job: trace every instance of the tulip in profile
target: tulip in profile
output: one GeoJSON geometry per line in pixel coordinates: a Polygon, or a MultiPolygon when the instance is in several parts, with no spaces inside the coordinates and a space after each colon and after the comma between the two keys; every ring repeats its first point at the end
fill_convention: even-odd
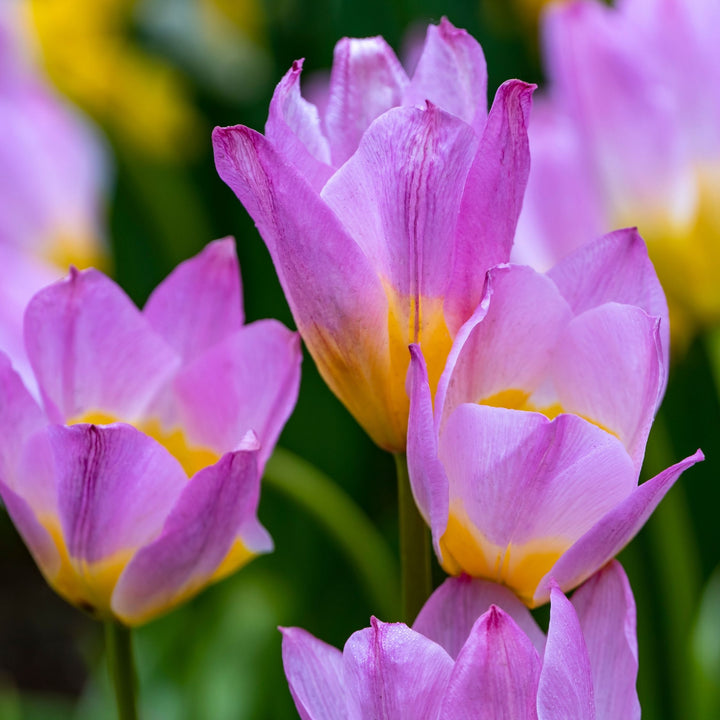
{"type": "Polygon", "coordinates": [[[301,62],[296,62],[277,86],[271,103],[264,136],[244,126],[215,129],[214,143],[217,171],[249,211],[267,245],[300,332],[326,382],[375,441],[395,453],[405,450],[408,404],[404,384],[408,364],[407,345],[414,341],[424,348],[432,384],[437,382],[453,337],[482,298],[485,270],[508,259],[529,167],[526,127],[532,87],[517,80],[502,84],[488,113],[486,106],[486,73],[483,52],[474,39],[445,20],[430,28],[413,77],[409,77],[383,38],[343,39],[337,44],[324,114],[300,95],[301,62]]]}
{"type": "Polygon", "coordinates": [[[629,542],[682,471],[702,457],[700,452],[641,485],[637,484],[648,433],[665,386],[667,367],[667,313],[661,289],[640,238],[632,231],[618,231],[585,246],[544,275],[522,266],[497,267],[489,271],[486,298],[456,337],[433,402],[422,350],[413,345],[409,387],[408,466],[415,499],[432,532],[436,550],[443,567],[451,574],[465,573],[505,583],[532,607],[546,602],[553,578],[567,592],[591,575],[629,542]]]}
{"type": "Polygon", "coordinates": [[[505,588],[465,577],[448,579],[429,599],[411,630],[404,624],[386,624],[373,619],[371,627],[352,635],[341,652],[296,627],[283,630],[283,659],[291,693],[302,720],[373,720],[381,717],[390,720],[458,720],[468,718],[528,720],[637,720],[641,714],[635,687],[637,672],[637,646],[635,632],[635,606],[630,587],[620,565],[612,562],[577,591],[570,602],[555,585],[552,589],[551,610],[547,639],[528,612],[505,588]]]}
{"type": "Polygon", "coordinates": [[[38,406],[4,356],[1,363],[0,450],[0,494],[10,514],[50,585],[69,601],[103,619],[116,619],[131,626],[146,622],[245,564],[254,554],[271,550],[271,540],[256,518],[261,471],[297,398],[300,357],[297,336],[275,321],[261,321],[244,326],[238,267],[232,238],[211,243],[200,255],[180,265],[154,292],[141,313],[117,285],[96,270],[77,271],[34,296],[25,313],[26,348],[40,389],[43,408],[38,406]]]}

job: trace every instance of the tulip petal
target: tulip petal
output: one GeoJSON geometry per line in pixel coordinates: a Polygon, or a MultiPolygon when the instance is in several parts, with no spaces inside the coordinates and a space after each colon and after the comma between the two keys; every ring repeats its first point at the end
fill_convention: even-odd
{"type": "Polygon", "coordinates": [[[186,485],[167,518],[158,539],[139,550],[119,578],[112,600],[112,610],[125,622],[133,625],[142,623],[186,600],[208,584],[230,551],[242,523],[256,512],[259,493],[259,476],[257,464],[257,449],[227,453],[215,464],[200,471],[186,485]]]}
{"type": "Polygon", "coordinates": [[[231,128],[216,128],[213,136],[218,172],[235,192],[257,224],[272,256],[282,286],[298,327],[325,380],[365,428],[383,445],[385,429],[377,429],[377,417],[387,418],[385,395],[394,392],[389,387],[386,394],[378,391],[383,385],[378,359],[388,356],[388,300],[381,283],[361,249],[344,230],[336,216],[293,168],[287,164],[261,135],[241,126],[231,128]]]}
{"type": "Polygon", "coordinates": [[[572,599],[586,642],[592,671],[596,710],[598,720],[613,720],[620,718],[627,720],[639,720],[641,714],[636,687],[638,668],[638,653],[636,631],[636,614],[635,603],[629,583],[620,563],[612,561],[607,566],[594,575],[574,593],[572,599]]]}
{"type": "Polygon", "coordinates": [[[411,363],[408,375],[410,404],[408,427],[407,450],[408,471],[414,498],[421,513],[431,529],[437,555],[442,556],[438,541],[445,529],[449,510],[449,485],[445,471],[438,458],[437,436],[434,423],[432,401],[426,365],[420,349],[417,345],[410,345],[411,363]]]}
{"type": "Polygon", "coordinates": [[[319,191],[333,172],[330,162],[330,148],[327,140],[322,133],[318,111],[314,105],[303,98],[300,91],[300,79],[303,61],[299,60],[294,63],[275,89],[270,105],[268,118],[265,128],[266,137],[308,181],[312,187],[319,191]]]}
{"type": "Polygon", "coordinates": [[[646,440],[661,396],[662,384],[662,355],[657,318],[653,318],[637,307],[609,303],[585,312],[569,324],[559,342],[552,369],[553,380],[559,401],[564,410],[586,418],[615,434],[627,448],[639,472],[642,462],[646,440]]]}
{"type": "Polygon", "coordinates": [[[553,586],[551,592],[551,609],[549,629],[539,684],[537,702],[539,720],[596,720],[591,668],[587,649],[578,618],[572,605],[562,593],[557,586],[553,586]]]}
{"type": "Polygon", "coordinates": [[[437,25],[429,25],[423,49],[411,81],[406,90],[403,104],[423,107],[427,100],[446,111],[457,116],[473,127],[477,132],[481,132],[487,113],[487,72],[484,54],[478,42],[464,30],[456,28],[445,18],[437,25]]]}
{"type": "Polygon", "coordinates": [[[451,284],[447,291],[446,312],[452,319],[451,331],[455,332],[470,315],[482,298],[485,271],[496,264],[506,262],[509,258],[529,171],[530,163],[527,129],[533,86],[512,79],[500,86],[492,106],[471,168],[468,174],[455,230],[455,254],[451,284]]]}
{"type": "Polygon", "coordinates": [[[438,720],[457,720],[470,717],[479,720],[499,720],[503,718],[515,720],[537,720],[536,701],[540,671],[540,657],[527,636],[505,612],[493,605],[475,623],[466,642],[458,655],[438,720]]]}
{"type": "Polygon", "coordinates": [[[421,610],[412,628],[445,648],[452,658],[456,658],[469,636],[477,619],[486,612],[491,605],[496,605],[509,615],[530,640],[538,653],[542,653],[545,645],[545,636],[525,605],[506,587],[495,583],[463,575],[448,578],[434,591],[421,610]]]}
{"type": "Polygon", "coordinates": [[[261,320],[246,326],[205,353],[179,373],[174,383],[181,426],[192,445],[211,449],[220,454],[231,449],[236,449],[248,430],[253,430],[260,441],[259,461],[262,467],[271,453],[285,423],[294,408],[299,388],[301,355],[298,335],[274,320],[261,320]]]}
{"type": "Polygon", "coordinates": [[[39,382],[47,411],[54,422],[75,420],[87,413],[100,411],[127,421],[137,419],[160,388],[176,369],[179,359],[164,340],[152,330],[146,319],[117,285],[96,270],[79,271],[72,269],[69,277],[42,290],[29,303],[25,316],[25,339],[29,358],[39,382]]]}
{"type": "Polygon", "coordinates": [[[705,458],[699,449],[695,454],[668,468],[653,478],[641,484],[628,497],[607,513],[562,556],[540,583],[535,594],[536,604],[548,598],[551,577],[555,579],[561,588],[569,589],[578,585],[620,552],[639,531],[667,492],[682,473],[697,462],[705,458]]]}
{"type": "Polygon", "coordinates": [[[443,648],[403,624],[383,623],[372,617],[372,626],[353,634],[346,643],[343,653],[345,686],[347,692],[348,716],[354,720],[373,720],[377,718],[391,718],[395,720],[435,720],[453,667],[453,661],[443,648]]]}
{"type": "Polygon", "coordinates": [[[440,438],[439,456],[450,482],[450,518],[446,534],[442,539],[444,549],[464,571],[504,582],[530,602],[544,566],[550,568],[560,554],[597,523],[600,518],[629,496],[635,486],[636,475],[630,459],[620,443],[608,433],[573,415],[561,415],[552,422],[540,414],[464,403],[451,414],[440,438]]]}
{"type": "Polygon", "coordinates": [[[344,690],[342,653],[337,649],[319,640],[300,628],[280,628],[283,636],[282,645],[283,664],[290,691],[299,714],[302,720],[344,720],[348,717],[344,690]]]}
{"type": "Polygon", "coordinates": [[[647,248],[635,227],[612,232],[583,245],[576,251],[566,257],[548,272],[548,276],[553,280],[576,315],[607,302],[614,302],[640,307],[649,315],[659,318],[665,370],[667,374],[669,343],[669,326],[667,300],[648,255],[647,248]]]}
{"type": "Polygon", "coordinates": [[[364,135],[356,153],[328,182],[321,195],[364,252],[381,278],[410,306],[413,299],[443,297],[453,258],[454,233],[463,189],[476,147],[474,135],[466,123],[430,105],[427,109],[395,108],[376,120],[364,135]]]}
{"type": "Polygon", "coordinates": [[[49,426],[47,431],[55,460],[58,501],[63,534],[71,559],[80,564],[98,562],[125,551],[134,551],[158,535],[171,508],[187,482],[186,476],[178,462],[160,445],[131,426],[123,424],[100,426],[80,424],[72,426],[49,426]]]}
{"type": "Polygon", "coordinates": [[[475,316],[479,320],[470,333],[465,326],[455,341],[451,355],[455,361],[452,367],[449,359],[441,385],[447,391],[441,404],[443,419],[461,402],[479,402],[522,409],[534,409],[527,404],[533,393],[545,379],[550,361],[554,354],[558,338],[572,316],[567,304],[549,279],[527,267],[519,266],[506,266],[490,270],[488,282],[490,298],[487,313],[475,316]]]}
{"type": "Polygon", "coordinates": [[[381,36],[359,39],[343,38],[336,45],[334,51],[325,124],[331,147],[333,165],[338,168],[354,153],[365,131],[377,117],[391,108],[401,104],[403,92],[409,81],[405,72],[393,51],[381,36]]]}
{"type": "Polygon", "coordinates": [[[180,264],[152,293],[145,306],[143,313],[154,330],[163,337],[182,358],[186,363],[243,326],[243,314],[242,295],[238,262],[233,238],[228,237],[211,243],[196,256],[180,264]]]}

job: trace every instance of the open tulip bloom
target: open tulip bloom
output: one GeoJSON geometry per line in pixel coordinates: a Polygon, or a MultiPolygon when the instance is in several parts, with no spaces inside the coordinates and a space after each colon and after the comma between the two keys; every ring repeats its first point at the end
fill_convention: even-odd
{"type": "Polygon", "coordinates": [[[103,619],[116,619],[128,625],[141,624],[177,605],[210,583],[229,575],[258,553],[269,551],[273,543],[256,518],[261,471],[297,398],[300,358],[298,337],[274,320],[263,320],[244,326],[239,271],[232,238],[212,243],[196,257],[182,264],[155,290],[141,313],[117,285],[96,270],[72,271],[69,277],[40,291],[29,303],[25,316],[25,346],[43,398],[41,410],[5,357],[0,355],[0,493],[10,515],[50,585],[67,600],[103,619]]]}
{"type": "Polygon", "coordinates": [[[486,111],[486,69],[482,50],[474,39],[445,20],[428,28],[426,41],[411,79],[382,38],[343,39],[337,44],[324,114],[300,96],[301,61],[296,62],[277,86],[271,103],[264,136],[244,126],[217,128],[213,135],[217,170],[248,210],[267,245],[297,325],[326,382],[375,441],[384,448],[400,453],[405,450],[408,406],[404,385],[408,365],[407,344],[419,341],[425,350],[431,382],[436,384],[454,336],[481,300],[486,269],[508,259],[529,167],[526,126],[533,86],[511,80],[500,86],[490,111],[486,111]]]}
{"type": "Polygon", "coordinates": [[[638,668],[634,600],[622,567],[614,561],[583,585],[569,601],[555,584],[551,590],[551,611],[547,639],[528,612],[505,588],[465,577],[448,579],[429,599],[411,630],[404,624],[386,624],[373,619],[371,627],[352,634],[341,652],[296,627],[283,630],[283,659],[290,690],[302,720],[406,720],[458,720],[468,718],[527,720],[637,720],[641,714],[635,686],[638,668]]]}
{"type": "Polygon", "coordinates": [[[634,536],[682,471],[703,457],[699,452],[638,487],[638,477],[648,433],[666,382],[667,314],[664,298],[642,242],[634,231],[619,231],[587,244],[543,276],[525,266],[504,266],[489,270],[485,299],[457,335],[433,401],[422,349],[413,345],[409,385],[408,465],[414,496],[432,534],[440,563],[452,575],[463,572],[505,583],[532,607],[548,600],[552,578],[567,592],[611,559],[634,536]]]}
{"type": "Polygon", "coordinates": [[[713,0],[620,0],[610,5],[599,0],[575,0],[549,7],[544,19],[544,54],[549,83],[548,95],[542,99],[542,112],[530,120],[532,168],[516,246],[518,260],[538,262],[544,266],[577,245],[608,230],[628,224],[639,225],[668,296],[675,337],[688,339],[695,329],[720,322],[720,218],[716,212],[720,195],[720,47],[715,30],[720,22],[720,4],[713,0]]]}

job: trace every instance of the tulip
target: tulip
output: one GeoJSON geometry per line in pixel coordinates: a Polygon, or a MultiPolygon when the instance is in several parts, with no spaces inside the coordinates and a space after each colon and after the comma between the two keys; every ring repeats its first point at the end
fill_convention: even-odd
{"type": "Polygon", "coordinates": [[[275,89],[264,136],[242,125],[214,130],[216,168],[255,221],[271,255],[298,328],[325,381],[378,445],[397,453],[405,450],[408,404],[404,390],[408,342],[419,342],[427,356],[431,381],[436,384],[454,336],[482,298],[485,270],[508,259],[529,165],[526,129],[532,86],[511,80],[500,87],[490,111],[486,111],[486,70],[481,48],[471,37],[445,20],[428,28],[426,43],[411,79],[382,38],[343,39],[337,44],[324,116],[300,95],[301,60],[295,63],[275,89]]]}
{"type": "Polygon", "coordinates": [[[238,268],[232,238],[214,242],[196,257],[180,265],[153,293],[141,313],[115,283],[96,270],[72,271],[69,277],[42,290],[30,301],[25,314],[25,343],[43,401],[39,407],[3,355],[0,364],[0,428],[0,495],[49,584],[64,598],[99,618],[134,625],[143,624],[239,568],[258,553],[270,551],[273,543],[256,518],[261,472],[298,394],[300,355],[297,336],[275,321],[260,321],[244,326],[238,268]]]}
{"type": "Polygon", "coordinates": [[[720,221],[717,210],[720,193],[720,100],[716,90],[720,55],[714,32],[720,19],[720,7],[712,0],[677,2],[673,0],[625,0],[612,6],[595,0],[577,0],[549,8],[544,20],[545,62],[551,85],[541,113],[530,124],[533,164],[523,218],[518,229],[516,259],[551,264],[569,249],[608,230],[628,224],[639,225],[668,296],[675,339],[688,341],[695,332],[720,322],[720,292],[717,281],[720,271],[720,221]]]}
{"type": "Polygon", "coordinates": [[[446,572],[484,577],[509,585],[530,607],[547,602],[552,578],[567,592],[611,559],[636,533],[682,471],[703,457],[699,452],[638,487],[645,442],[666,381],[667,326],[663,296],[641,240],[633,231],[620,231],[585,246],[544,275],[522,266],[503,266],[489,271],[486,298],[457,336],[433,401],[422,351],[413,345],[409,387],[408,465],[415,501],[432,531],[436,553],[446,572]]]}
{"type": "Polygon", "coordinates": [[[353,634],[341,652],[297,628],[283,629],[283,660],[292,696],[302,720],[372,719],[457,720],[468,718],[540,720],[633,720],[641,716],[636,690],[637,654],[634,599],[621,565],[612,563],[591,579],[569,600],[553,585],[549,629],[546,639],[528,611],[504,588],[465,577],[448,579],[426,603],[412,630],[403,624],[385,624],[373,618],[371,627],[353,634]]]}

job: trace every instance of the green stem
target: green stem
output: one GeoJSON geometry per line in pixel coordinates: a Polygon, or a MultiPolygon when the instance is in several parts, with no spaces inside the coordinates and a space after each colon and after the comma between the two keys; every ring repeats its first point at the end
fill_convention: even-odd
{"type": "Polygon", "coordinates": [[[119,720],[137,720],[136,695],[137,681],[133,658],[131,629],[117,622],[108,621],[105,625],[106,645],[109,671],[115,692],[119,720]]]}
{"type": "Polygon", "coordinates": [[[429,531],[415,504],[410,485],[406,457],[403,453],[394,454],[397,476],[401,569],[402,575],[402,595],[403,609],[402,618],[408,625],[412,623],[432,591],[429,531]]]}
{"type": "Polygon", "coordinates": [[[331,479],[305,460],[282,448],[276,448],[265,469],[264,482],[285,494],[301,507],[308,511],[330,534],[342,549],[355,567],[369,593],[377,613],[385,619],[391,620],[397,616],[398,578],[397,563],[384,538],[366,515],[344,491],[331,479]]]}

